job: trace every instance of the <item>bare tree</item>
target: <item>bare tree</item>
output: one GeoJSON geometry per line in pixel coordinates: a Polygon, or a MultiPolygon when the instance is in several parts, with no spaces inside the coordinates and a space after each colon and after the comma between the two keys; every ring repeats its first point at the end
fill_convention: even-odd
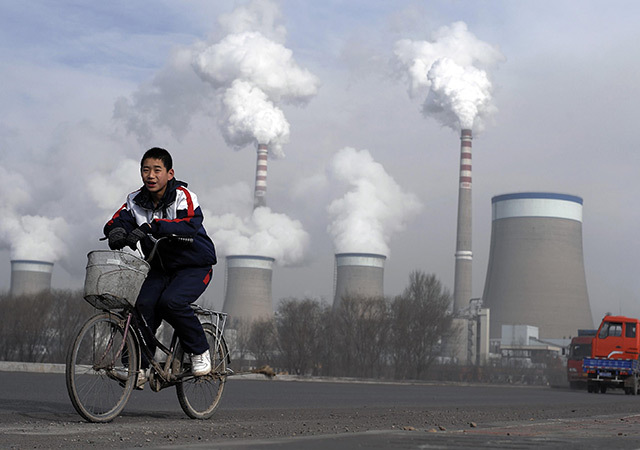
{"type": "Polygon", "coordinates": [[[49,301],[51,305],[51,309],[46,321],[46,326],[49,330],[47,344],[47,362],[64,363],[67,351],[79,328],[89,317],[98,311],[83,299],[83,292],[80,290],[52,290],[49,297],[49,301]]]}
{"type": "Polygon", "coordinates": [[[226,328],[225,332],[225,336],[233,356],[232,360],[242,366],[246,364],[250,353],[249,344],[250,340],[251,322],[250,320],[242,318],[235,318],[230,320],[229,324],[226,328]]]}
{"type": "Polygon", "coordinates": [[[275,325],[273,319],[258,319],[252,323],[251,328],[248,348],[256,359],[257,365],[273,364],[273,359],[276,352],[276,338],[275,325]]]}
{"type": "Polygon", "coordinates": [[[276,325],[278,346],[283,366],[292,373],[299,374],[305,374],[316,369],[319,364],[319,355],[321,351],[320,343],[322,338],[321,334],[323,330],[322,324],[326,316],[326,308],[318,302],[311,299],[296,300],[292,298],[281,301],[276,312],[276,325]]]}
{"type": "Polygon", "coordinates": [[[14,297],[6,295],[0,298],[0,302],[3,312],[0,318],[0,359],[28,362],[44,362],[63,363],[69,345],[74,336],[78,326],[96,310],[83,300],[81,291],[71,291],[53,290],[49,292],[14,297]]]}
{"type": "Polygon", "coordinates": [[[452,335],[452,325],[453,317],[449,311],[451,296],[435,275],[417,271],[410,273],[409,284],[402,294],[395,298],[391,306],[391,320],[392,334],[390,352],[394,361],[396,378],[413,378],[420,379],[439,354],[442,341],[452,335]]]}
{"type": "Polygon", "coordinates": [[[3,334],[2,338],[3,356],[6,360],[33,362],[43,362],[47,351],[46,347],[48,330],[46,324],[51,308],[48,293],[25,295],[7,298],[2,301],[3,313],[3,334]]]}
{"type": "Polygon", "coordinates": [[[381,372],[384,364],[384,354],[389,331],[388,320],[389,315],[388,304],[384,298],[371,298],[351,295],[347,295],[342,298],[339,308],[333,314],[334,333],[332,333],[334,341],[332,347],[334,351],[333,357],[339,362],[336,368],[337,374],[349,376],[366,377],[378,376],[381,372]]]}

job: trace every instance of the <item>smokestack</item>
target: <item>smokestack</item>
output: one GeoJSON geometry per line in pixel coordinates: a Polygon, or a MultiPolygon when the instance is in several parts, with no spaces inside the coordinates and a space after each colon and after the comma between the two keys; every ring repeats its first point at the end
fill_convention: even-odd
{"type": "Polygon", "coordinates": [[[254,209],[262,206],[266,206],[267,175],[268,148],[266,144],[259,144],[257,151],[257,159],[255,183],[254,198],[254,209]]]}
{"type": "Polygon", "coordinates": [[[454,314],[467,307],[472,297],[472,175],[472,129],[461,129],[461,135],[460,164],[459,183],[457,229],[455,260],[454,291],[454,314]]]}
{"type": "Polygon", "coordinates": [[[340,253],[335,255],[335,282],[333,310],[338,308],[344,296],[351,295],[362,297],[384,297],[383,285],[384,273],[384,264],[386,259],[385,255],[366,253],[340,253]]]}
{"type": "Polygon", "coordinates": [[[229,314],[230,319],[241,319],[251,321],[262,318],[268,318],[273,316],[272,295],[272,267],[275,259],[270,257],[243,255],[226,256],[225,298],[223,311],[229,314]]]}
{"type": "Polygon", "coordinates": [[[49,262],[32,260],[11,260],[11,275],[10,294],[12,297],[35,294],[51,290],[51,283],[53,263],[49,262]]]}
{"type": "Polygon", "coordinates": [[[552,339],[575,335],[576,330],[594,328],[588,295],[584,268],[582,240],[582,198],[565,194],[528,192],[494,196],[492,200],[492,228],[489,261],[482,303],[491,310],[490,338],[500,338],[502,325],[532,325],[539,328],[540,337],[552,339]]]}

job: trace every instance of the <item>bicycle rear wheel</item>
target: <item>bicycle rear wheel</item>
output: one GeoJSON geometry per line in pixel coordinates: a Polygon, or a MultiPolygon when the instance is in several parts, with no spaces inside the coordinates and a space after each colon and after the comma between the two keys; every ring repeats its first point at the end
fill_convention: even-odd
{"type": "Polygon", "coordinates": [[[83,325],[68,352],[66,362],[66,385],[72,403],[77,412],[85,419],[91,422],[108,422],[117,417],[124,407],[135,385],[138,365],[136,343],[130,331],[125,338],[121,318],[108,313],[102,313],[92,317],[83,325]]]}
{"type": "MultiPolygon", "coordinates": [[[[226,381],[227,357],[227,347],[223,337],[218,335],[216,327],[206,322],[203,326],[209,344],[212,367],[210,374],[198,377],[190,376],[185,378],[176,385],[177,396],[182,409],[191,419],[208,419],[213,415],[221,399],[226,381]]],[[[182,347],[178,347],[176,355],[181,362],[184,370],[188,370],[191,364],[189,355],[183,351],[182,347]]]]}

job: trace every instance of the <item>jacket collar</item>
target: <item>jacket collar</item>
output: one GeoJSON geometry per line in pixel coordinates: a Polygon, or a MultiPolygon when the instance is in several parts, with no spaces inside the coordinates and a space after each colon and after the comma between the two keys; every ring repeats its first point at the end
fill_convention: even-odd
{"type": "Polygon", "coordinates": [[[187,183],[177,180],[174,178],[167,183],[167,188],[161,200],[155,208],[150,193],[144,185],[138,194],[134,198],[134,202],[143,208],[151,210],[155,210],[165,208],[176,200],[176,189],[179,187],[188,187],[187,183]]]}

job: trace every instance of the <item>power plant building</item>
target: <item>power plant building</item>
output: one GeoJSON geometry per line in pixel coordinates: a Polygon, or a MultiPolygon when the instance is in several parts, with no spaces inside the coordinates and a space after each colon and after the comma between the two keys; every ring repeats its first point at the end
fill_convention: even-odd
{"type": "Polygon", "coordinates": [[[272,317],[274,313],[272,302],[272,269],[275,258],[249,255],[233,255],[226,257],[225,296],[223,311],[228,313],[230,320],[240,319],[250,321],[272,317]]]}
{"type": "Polygon", "coordinates": [[[345,296],[351,295],[359,297],[378,298],[384,296],[383,282],[384,278],[384,265],[386,258],[384,255],[367,253],[340,253],[335,255],[334,297],[333,310],[337,309],[345,296]]]}
{"type": "Polygon", "coordinates": [[[10,295],[14,297],[25,295],[32,295],[51,290],[52,273],[54,264],[50,262],[31,260],[11,260],[11,267],[10,295]]]}
{"type": "Polygon", "coordinates": [[[492,227],[489,260],[483,296],[483,305],[491,310],[490,335],[491,339],[500,339],[503,325],[529,325],[538,327],[541,339],[559,339],[577,335],[577,330],[594,328],[587,289],[584,266],[582,236],[582,219],[583,199],[577,196],[554,193],[527,192],[501,195],[492,198],[492,227]]]}

